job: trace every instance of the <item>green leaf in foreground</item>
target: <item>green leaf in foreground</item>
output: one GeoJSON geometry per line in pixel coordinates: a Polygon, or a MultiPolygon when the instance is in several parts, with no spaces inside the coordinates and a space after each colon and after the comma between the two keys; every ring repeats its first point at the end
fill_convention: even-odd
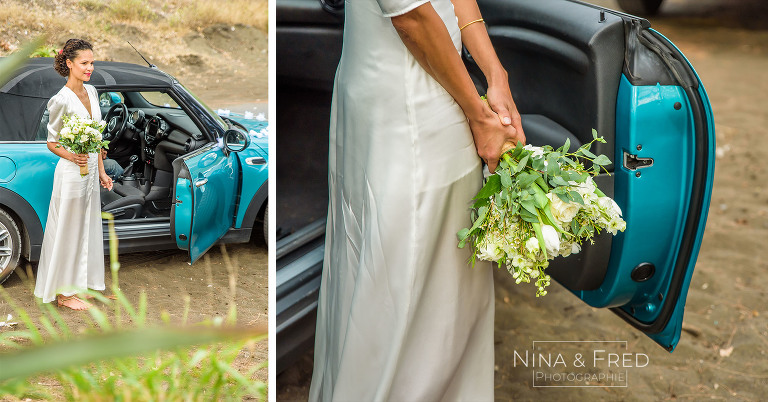
{"type": "Polygon", "coordinates": [[[266,329],[211,329],[197,328],[193,331],[186,329],[144,329],[133,331],[118,332],[82,338],[64,342],[57,342],[3,355],[0,359],[3,369],[0,373],[0,381],[18,377],[23,377],[45,371],[51,371],[111,358],[151,352],[160,349],[168,349],[227,340],[266,336],[266,329]]]}
{"type": "Polygon", "coordinates": [[[42,36],[34,39],[25,45],[19,50],[4,58],[0,63],[0,87],[6,84],[14,75],[16,70],[27,63],[29,56],[44,43],[46,37],[42,36]]]}

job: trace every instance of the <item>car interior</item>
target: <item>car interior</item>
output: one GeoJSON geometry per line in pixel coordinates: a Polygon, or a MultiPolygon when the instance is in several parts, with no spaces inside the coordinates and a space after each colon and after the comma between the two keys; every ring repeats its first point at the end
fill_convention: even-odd
{"type": "MultiPolygon", "coordinates": [[[[124,169],[123,174],[115,178],[112,191],[101,188],[101,201],[102,211],[112,213],[115,219],[153,218],[170,216],[172,201],[173,168],[171,162],[178,157],[193,151],[209,142],[192,120],[167,93],[156,91],[126,91],[122,92],[102,92],[99,101],[103,119],[107,124],[102,138],[110,141],[107,158],[112,159],[124,169]]],[[[45,111],[37,137],[44,137],[49,113],[45,111]]]]}
{"type": "MultiPolygon", "coordinates": [[[[508,2],[499,0],[479,1],[495,49],[509,75],[510,87],[520,113],[528,143],[558,147],[568,139],[573,150],[592,139],[591,130],[595,129],[607,140],[607,144],[594,143],[591,151],[604,154],[617,164],[614,148],[617,90],[624,63],[625,26],[621,18],[578,3],[563,2],[561,6],[568,13],[552,13],[547,7],[535,1],[508,2]]],[[[277,238],[286,237],[325,217],[327,210],[327,147],[330,104],[335,69],[341,54],[343,19],[343,4],[323,7],[320,1],[307,1],[283,4],[278,9],[278,63],[277,92],[288,96],[278,96],[277,117],[281,132],[291,134],[277,139],[278,167],[277,197],[281,200],[277,207],[277,238]],[[313,158],[300,157],[309,153],[313,158]]],[[[602,282],[610,254],[611,236],[602,234],[595,240],[599,247],[586,245],[580,254],[553,262],[548,270],[562,283],[574,290],[593,289],[602,282]]],[[[479,93],[484,94],[487,86],[481,71],[468,52],[464,51],[462,56],[479,93]]],[[[613,176],[604,174],[596,177],[597,184],[609,196],[613,196],[613,176]]]]}

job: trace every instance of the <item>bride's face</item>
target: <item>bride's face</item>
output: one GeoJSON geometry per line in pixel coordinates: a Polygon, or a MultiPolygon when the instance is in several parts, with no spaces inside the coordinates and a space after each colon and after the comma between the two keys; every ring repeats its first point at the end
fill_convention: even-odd
{"type": "Polygon", "coordinates": [[[94,68],[94,60],[93,53],[90,49],[79,50],[74,60],[67,59],[67,65],[70,70],[70,77],[73,77],[82,81],[89,81],[94,68]]]}

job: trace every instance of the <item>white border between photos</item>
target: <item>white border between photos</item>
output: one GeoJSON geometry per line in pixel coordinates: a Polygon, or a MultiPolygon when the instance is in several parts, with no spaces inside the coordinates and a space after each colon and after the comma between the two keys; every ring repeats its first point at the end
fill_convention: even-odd
{"type": "Polygon", "coordinates": [[[276,205],[274,196],[276,192],[276,173],[275,169],[277,165],[276,144],[276,33],[276,7],[275,0],[268,0],[268,97],[269,135],[268,139],[269,147],[269,177],[268,192],[269,213],[268,220],[270,230],[268,244],[268,369],[268,401],[276,402],[276,339],[274,335],[276,331],[276,266],[275,251],[276,205]]]}

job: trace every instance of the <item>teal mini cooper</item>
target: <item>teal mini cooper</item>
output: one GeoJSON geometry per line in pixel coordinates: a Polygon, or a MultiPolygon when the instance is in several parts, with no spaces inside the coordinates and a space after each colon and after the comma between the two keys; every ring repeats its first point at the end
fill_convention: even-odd
{"type": "MultiPolygon", "coordinates": [[[[101,109],[107,123],[103,138],[110,141],[108,156],[124,169],[111,191],[101,190],[101,210],[113,214],[121,253],[176,248],[188,250],[191,261],[195,261],[217,242],[229,243],[248,242],[253,231],[267,232],[268,148],[265,123],[250,119],[237,121],[217,115],[173,77],[155,68],[116,62],[99,62],[89,83],[97,87],[101,109]]],[[[29,261],[37,261],[41,250],[57,157],[47,149],[47,101],[67,82],[53,70],[53,59],[39,57],[18,70],[12,79],[0,87],[0,284],[12,273],[22,257],[29,261]]],[[[107,221],[104,221],[105,249],[108,249],[107,221]]]]}

